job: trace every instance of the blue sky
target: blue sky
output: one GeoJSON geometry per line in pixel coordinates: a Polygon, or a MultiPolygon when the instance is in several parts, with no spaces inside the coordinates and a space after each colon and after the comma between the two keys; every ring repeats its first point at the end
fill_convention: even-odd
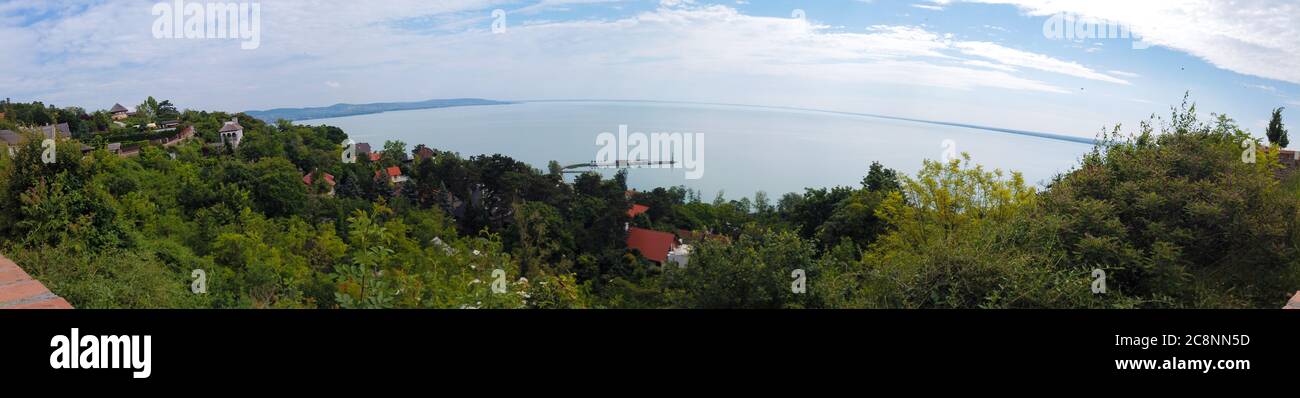
{"type": "Polygon", "coordinates": [[[667,0],[261,0],[260,46],[241,50],[239,40],[154,38],[154,0],[48,1],[0,0],[0,57],[8,66],[0,76],[0,96],[96,109],[139,102],[146,95],[171,99],[182,107],[235,111],[351,103],[469,97],[515,100],[592,98],[698,101],[798,107],[881,114],[1087,136],[1118,122],[1130,127],[1154,113],[1164,115],[1188,90],[1204,112],[1227,113],[1260,136],[1272,107],[1294,107],[1287,115],[1300,115],[1300,4],[1287,0],[1225,1],[890,0],[753,0],[743,1],[667,0]],[[1071,40],[1047,38],[1043,25],[1059,13],[1092,21],[1109,21],[1140,33],[1150,48],[1134,50],[1133,39],[1110,38],[1071,40]],[[492,10],[506,10],[505,33],[492,32],[492,10]]]}

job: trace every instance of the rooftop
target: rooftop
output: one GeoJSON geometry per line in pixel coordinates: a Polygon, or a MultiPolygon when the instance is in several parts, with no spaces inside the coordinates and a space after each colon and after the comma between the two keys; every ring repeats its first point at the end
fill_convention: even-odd
{"type": "MultiPolygon", "coordinates": [[[[321,173],[328,185],[332,186],[336,185],[335,179],[333,175],[328,173],[321,173]]],[[[307,173],[303,178],[303,182],[308,185],[310,185],[314,182],[313,175],[315,173],[307,173]]]]}
{"type": "Polygon", "coordinates": [[[656,231],[633,227],[628,229],[627,247],[631,249],[636,249],[640,251],[641,255],[647,259],[660,263],[666,262],[669,253],[675,245],[675,236],[670,233],[656,231]]]}
{"type": "Polygon", "coordinates": [[[237,120],[231,120],[233,121],[226,122],[223,126],[219,131],[219,133],[238,131],[243,130],[243,127],[239,124],[237,120]]]}
{"type": "Polygon", "coordinates": [[[24,140],[22,136],[13,131],[9,130],[0,130],[0,140],[3,140],[7,145],[12,146],[16,146],[21,144],[24,140]]]}
{"type": "MultiPolygon", "coordinates": [[[[71,138],[70,128],[67,123],[61,123],[56,125],[48,125],[38,128],[46,138],[55,139],[66,139],[71,138]]],[[[22,144],[27,140],[19,133],[9,130],[0,130],[0,139],[10,146],[16,146],[22,144]]]]}
{"type": "Polygon", "coordinates": [[[38,281],[34,280],[23,270],[7,258],[0,256],[0,309],[70,309],[74,308],[65,300],[54,294],[38,281]]]}
{"type": "Polygon", "coordinates": [[[54,139],[55,138],[60,138],[64,139],[71,138],[70,128],[68,123],[62,123],[55,125],[49,125],[40,127],[40,129],[46,138],[54,139]]]}

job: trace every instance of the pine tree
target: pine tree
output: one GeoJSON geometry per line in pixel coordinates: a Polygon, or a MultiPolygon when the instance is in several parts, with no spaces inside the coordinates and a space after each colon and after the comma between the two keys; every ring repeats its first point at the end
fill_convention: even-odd
{"type": "Polygon", "coordinates": [[[1266,135],[1270,142],[1284,148],[1288,146],[1289,142],[1287,131],[1282,121],[1281,114],[1285,108],[1279,107],[1273,111],[1271,120],[1268,126],[1266,135]]]}

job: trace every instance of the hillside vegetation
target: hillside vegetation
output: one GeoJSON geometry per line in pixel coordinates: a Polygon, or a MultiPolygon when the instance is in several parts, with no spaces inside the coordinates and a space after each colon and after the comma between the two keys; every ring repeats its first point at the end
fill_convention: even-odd
{"type": "Polygon", "coordinates": [[[948,163],[927,162],[917,175],[903,175],[863,158],[864,178],[859,186],[808,189],[772,200],[763,192],[751,198],[702,200],[697,192],[674,186],[629,194],[626,173],[611,179],[588,173],[567,181],[555,162],[544,171],[502,155],[465,156],[432,148],[436,156],[421,160],[405,142],[384,143],[379,160],[340,161],[345,132],[333,127],[264,122],[244,115],[167,110],[199,133],[198,138],[173,147],[144,146],[138,156],[122,157],[103,149],[104,136],[116,130],[101,114],[25,103],[4,122],[13,128],[74,119],[74,140],[57,145],[57,163],[42,163],[40,140],[30,139],[11,156],[0,150],[0,250],[78,308],[1253,308],[1277,308],[1300,286],[1300,183],[1283,178],[1275,149],[1259,153],[1255,163],[1243,162],[1243,142],[1251,137],[1224,115],[1202,120],[1186,101],[1166,118],[1154,118],[1129,134],[1116,127],[1074,169],[1041,188],[1027,185],[1018,173],[984,169],[967,156],[948,163]],[[625,224],[654,230],[699,232],[688,267],[658,266],[626,248],[625,224]],[[238,150],[205,144],[233,117],[246,129],[238,150]],[[377,170],[394,166],[412,180],[396,186],[374,176],[377,170]],[[792,290],[793,274],[806,276],[804,293],[792,290]],[[1095,293],[1097,269],[1105,274],[1106,293],[1095,293]],[[651,210],[630,219],[627,211],[636,202],[651,210]],[[323,172],[335,177],[334,195],[329,195],[323,172]],[[98,148],[83,156],[81,141],[98,148]],[[206,292],[195,294],[200,273],[206,292]],[[310,187],[302,177],[316,175],[310,187]]]}

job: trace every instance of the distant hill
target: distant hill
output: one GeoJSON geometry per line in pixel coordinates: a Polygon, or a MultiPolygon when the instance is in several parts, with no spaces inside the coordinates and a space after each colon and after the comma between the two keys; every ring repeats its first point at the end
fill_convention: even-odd
{"type": "Polygon", "coordinates": [[[464,106],[500,105],[513,104],[509,102],[469,98],[459,99],[439,99],[416,102],[404,102],[357,104],[338,104],[327,107],[303,108],[281,108],[262,111],[248,111],[243,113],[271,124],[280,119],[292,121],[328,118],[380,113],[392,111],[414,110],[464,106]]]}

